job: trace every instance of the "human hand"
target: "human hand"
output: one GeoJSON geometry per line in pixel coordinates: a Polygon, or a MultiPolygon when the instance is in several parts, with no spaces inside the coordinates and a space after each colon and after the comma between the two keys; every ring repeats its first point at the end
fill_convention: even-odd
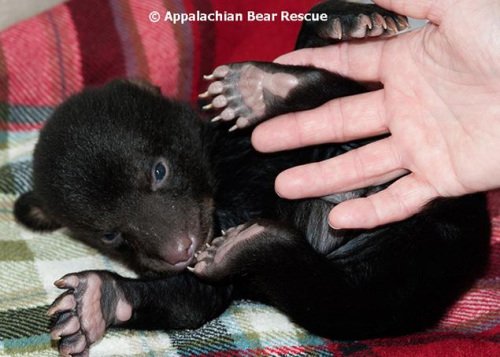
{"type": "Polygon", "coordinates": [[[343,202],[330,211],[329,222],[335,228],[369,228],[406,218],[418,212],[426,203],[439,196],[457,196],[500,187],[500,22],[500,2],[496,0],[419,0],[375,0],[378,5],[410,17],[430,19],[430,23],[418,30],[385,40],[346,42],[334,46],[300,50],[280,57],[277,62],[289,64],[314,65],[362,81],[381,81],[385,88],[373,92],[336,99],[314,110],[284,115],[263,123],[254,130],[252,141],[256,149],[265,153],[330,142],[340,142],[390,133],[388,137],[329,160],[289,169],[278,176],[275,186],[280,196],[291,199],[321,196],[384,183],[399,178],[386,189],[371,196],[343,202]]]}

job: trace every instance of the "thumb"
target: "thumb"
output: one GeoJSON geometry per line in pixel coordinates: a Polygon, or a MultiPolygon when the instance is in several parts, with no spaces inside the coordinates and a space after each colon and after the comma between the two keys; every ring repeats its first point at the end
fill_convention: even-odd
{"type": "Polygon", "coordinates": [[[446,9],[451,6],[454,0],[372,0],[378,5],[384,8],[395,12],[404,15],[418,19],[427,19],[436,24],[439,25],[446,9]]]}

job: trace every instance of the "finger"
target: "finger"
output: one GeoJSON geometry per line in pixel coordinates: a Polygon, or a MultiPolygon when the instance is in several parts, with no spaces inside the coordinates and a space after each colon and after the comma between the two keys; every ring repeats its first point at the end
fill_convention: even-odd
{"type": "Polygon", "coordinates": [[[193,272],[196,276],[202,277],[206,277],[205,278],[210,275],[211,269],[213,266],[213,258],[211,257],[206,257],[205,260],[197,262],[195,266],[189,271],[193,272]]]}
{"type": "Polygon", "coordinates": [[[401,159],[397,151],[393,148],[391,136],[333,158],[320,162],[308,164],[292,168],[283,172],[277,177],[275,185],[276,191],[281,197],[292,199],[323,196],[336,192],[342,192],[383,183],[407,173],[402,167],[401,159]]]}
{"type": "Polygon", "coordinates": [[[55,324],[52,328],[50,336],[52,340],[59,340],[62,336],[66,336],[75,334],[80,328],[80,323],[77,317],[72,313],[67,312],[60,315],[55,324]]]}
{"type": "Polygon", "coordinates": [[[311,65],[344,75],[356,80],[363,81],[380,81],[380,67],[383,51],[387,41],[381,40],[371,40],[367,41],[345,42],[337,45],[318,48],[308,48],[288,53],[277,58],[274,62],[293,65],[311,65]]]}
{"type": "Polygon", "coordinates": [[[365,93],[353,96],[335,99],[313,110],[287,114],[261,124],[255,129],[252,135],[252,143],[258,151],[267,152],[284,150],[311,145],[333,142],[342,142],[380,135],[388,132],[387,124],[384,106],[384,90],[379,90],[374,92],[365,93]]]}
{"type": "Polygon", "coordinates": [[[66,292],[58,297],[52,304],[49,308],[46,314],[48,316],[52,316],[58,313],[66,311],[74,310],[76,307],[76,301],[74,296],[72,293],[66,292]]]}
{"type": "Polygon", "coordinates": [[[353,228],[372,228],[381,225],[405,219],[419,212],[429,201],[438,196],[437,192],[428,184],[417,179],[413,173],[398,180],[386,189],[366,198],[361,198],[343,202],[336,206],[330,213],[329,218],[329,222],[332,227],[352,229],[353,228]]]}
{"type": "Polygon", "coordinates": [[[73,354],[72,357],[88,357],[89,355],[89,349],[90,348],[86,347],[83,352],[82,352],[78,354],[73,354]]]}
{"type": "Polygon", "coordinates": [[[84,353],[84,352],[87,347],[85,336],[80,332],[79,332],[71,336],[65,337],[61,342],[59,346],[59,350],[61,355],[65,356],[72,355],[80,353],[84,353]]]}
{"type": "Polygon", "coordinates": [[[417,1],[411,0],[373,0],[376,4],[384,8],[398,13],[404,15],[419,19],[428,19],[436,24],[440,23],[444,11],[452,4],[453,0],[443,0],[439,1],[433,0],[421,0],[417,1]]]}

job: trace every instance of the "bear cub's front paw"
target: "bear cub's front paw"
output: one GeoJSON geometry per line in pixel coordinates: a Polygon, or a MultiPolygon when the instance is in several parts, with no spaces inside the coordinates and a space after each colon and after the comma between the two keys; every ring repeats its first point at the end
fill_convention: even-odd
{"type": "Polygon", "coordinates": [[[51,331],[51,339],[60,340],[59,350],[62,355],[66,356],[70,355],[87,356],[90,345],[102,337],[107,327],[113,324],[119,324],[130,319],[132,312],[132,306],[123,298],[123,292],[112,274],[104,271],[90,271],[68,274],[54,283],[59,288],[68,290],[56,299],[47,312],[47,316],[57,316],[51,331]]]}

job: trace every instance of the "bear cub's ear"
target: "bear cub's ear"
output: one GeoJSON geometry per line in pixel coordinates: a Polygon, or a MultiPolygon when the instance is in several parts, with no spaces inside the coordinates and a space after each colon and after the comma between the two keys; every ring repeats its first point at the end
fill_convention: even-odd
{"type": "Polygon", "coordinates": [[[17,221],[31,230],[44,232],[51,231],[61,228],[61,225],[49,217],[48,217],[32,191],[22,194],[16,201],[14,207],[14,215],[17,221]]]}

